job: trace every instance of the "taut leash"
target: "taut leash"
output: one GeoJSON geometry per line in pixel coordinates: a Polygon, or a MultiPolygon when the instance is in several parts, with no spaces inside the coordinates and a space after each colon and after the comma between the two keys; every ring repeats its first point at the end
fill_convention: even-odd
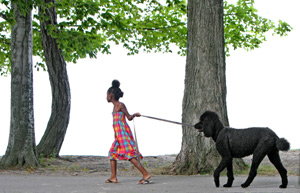
{"type": "MultiPolygon", "coordinates": [[[[180,125],[188,127],[194,127],[194,125],[190,124],[182,123],[174,121],[158,118],[150,116],[142,115],[141,116],[143,117],[152,119],[162,121],[171,123],[180,125]]],[[[139,151],[137,138],[136,134],[135,123],[133,118],[133,121],[134,134],[136,149],[137,155],[137,159],[139,163],[139,165],[141,164],[140,161],[140,155],[139,151]]]]}
{"type": "Polygon", "coordinates": [[[188,127],[194,127],[194,125],[190,124],[182,123],[174,121],[163,119],[150,116],[142,115],[141,116],[143,117],[157,120],[171,123],[180,125],[188,127]]]}

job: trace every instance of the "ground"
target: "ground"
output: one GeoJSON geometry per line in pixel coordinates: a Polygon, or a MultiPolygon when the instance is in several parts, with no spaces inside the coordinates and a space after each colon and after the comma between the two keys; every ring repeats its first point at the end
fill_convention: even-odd
{"type": "MultiPolygon", "coordinates": [[[[148,185],[138,185],[137,182],[141,179],[141,175],[137,170],[133,168],[130,162],[126,161],[122,161],[118,162],[118,184],[108,184],[104,181],[110,177],[110,165],[107,157],[99,156],[62,156],[56,159],[50,158],[39,158],[41,164],[40,168],[13,169],[7,170],[0,168],[0,193],[68,193],[72,192],[85,193],[121,193],[125,192],[136,193],[166,193],[170,192],[175,193],[218,193],[222,192],[241,193],[294,193],[299,192],[300,185],[299,170],[299,157],[300,150],[295,151],[281,152],[282,161],[289,172],[289,186],[285,189],[279,189],[281,181],[277,171],[270,164],[266,158],[261,165],[258,175],[254,180],[250,187],[245,189],[240,186],[246,179],[247,171],[240,174],[236,173],[234,182],[232,188],[216,188],[214,184],[212,175],[194,175],[190,176],[174,175],[162,175],[163,172],[169,171],[177,155],[152,156],[146,157],[141,162],[153,176],[151,179],[152,183],[148,185]]],[[[227,181],[227,175],[222,175],[220,179],[222,185],[227,181]]],[[[248,166],[251,161],[251,156],[244,159],[248,166]]]]}
{"type": "MultiPolygon", "coordinates": [[[[110,165],[109,161],[107,157],[101,156],[62,156],[59,158],[39,158],[42,167],[38,168],[27,168],[22,170],[16,169],[5,170],[2,168],[0,168],[0,175],[35,175],[58,176],[110,176],[110,165]]],[[[171,166],[177,155],[163,155],[161,156],[148,156],[141,160],[141,164],[151,173],[157,175],[165,174],[171,166]]],[[[279,152],[284,166],[287,168],[289,175],[299,175],[300,161],[299,162],[300,154],[300,150],[293,150],[286,152],[279,152]]],[[[140,176],[140,173],[134,168],[130,162],[126,161],[118,161],[118,176],[140,176]]],[[[276,170],[266,157],[261,164],[260,168],[262,168],[258,171],[258,175],[278,175],[276,170]]],[[[244,158],[245,163],[249,165],[251,164],[251,156],[244,158]]],[[[248,172],[246,170],[245,174],[248,172]]]]}

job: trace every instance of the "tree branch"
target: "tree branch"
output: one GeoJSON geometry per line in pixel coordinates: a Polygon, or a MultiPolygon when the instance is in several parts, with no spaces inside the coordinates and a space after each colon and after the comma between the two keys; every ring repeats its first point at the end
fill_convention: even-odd
{"type": "Polygon", "coordinates": [[[184,25],[186,25],[184,23],[180,23],[175,25],[164,27],[150,28],[137,28],[135,29],[140,29],[148,31],[154,31],[163,29],[167,29],[179,26],[184,25]]]}

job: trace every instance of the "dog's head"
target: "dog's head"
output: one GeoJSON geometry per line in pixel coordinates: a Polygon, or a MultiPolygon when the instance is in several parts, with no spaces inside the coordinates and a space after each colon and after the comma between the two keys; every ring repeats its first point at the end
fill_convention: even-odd
{"type": "Polygon", "coordinates": [[[206,138],[207,137],[213,137],[220,128],[217,128],[215,127],[221,123],[223,129],[223,126],[221,122],[217,113],[210,111],[205,111],[200,117],[200,121],[196,124],[194,126],[199,132],[203,132],[206,138]]]}

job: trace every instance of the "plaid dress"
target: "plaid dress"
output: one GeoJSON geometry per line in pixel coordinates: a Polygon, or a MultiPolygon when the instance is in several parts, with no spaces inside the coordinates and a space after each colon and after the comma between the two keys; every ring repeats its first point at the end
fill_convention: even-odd
{"type": "MultiPolygon", "coordinates": [[[[113,126],[115,135],[115,139],[109,151],[108,158],[111,160],[129,160],[133,158],[137,157],[137,154],[135,142],[131,131],[130,128],[127,123],[125,118],[125,114],[122,112],[113,112],[113,126]]],[[[142,156],[140,153],[140,157],[142,158],[142,156]]]]}

